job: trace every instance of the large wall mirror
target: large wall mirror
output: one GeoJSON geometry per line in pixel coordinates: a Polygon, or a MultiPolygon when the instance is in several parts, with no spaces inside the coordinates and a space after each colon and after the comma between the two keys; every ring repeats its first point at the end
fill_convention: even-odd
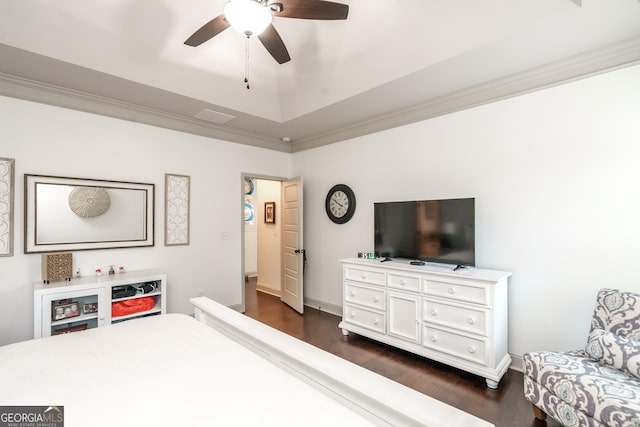
{"type": "Polygon", "coordinates": [[[154,207],[155,185],[151,184],[35,175],[25,174],[25,253],[135,247],[154,245],[154,207]]]}

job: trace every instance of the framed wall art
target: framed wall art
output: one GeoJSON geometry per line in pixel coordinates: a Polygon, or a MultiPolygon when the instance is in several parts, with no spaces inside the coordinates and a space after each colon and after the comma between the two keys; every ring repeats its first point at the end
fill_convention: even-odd
{"type": "Polygon", "coordinates": [[[165,174],[165,246],[189,245],[190,241],[190,177],[185,175],[165,174]]]}
{"type": "Polygon", "coordinates": [[[25,174],[25,253],[52,252],[97,249],[124,248],[154,246],[154,206],[155,184],[141,183],[25,174]]]}
{"type": "Polygon", "coordinates": [[[264,222],[267,223],[271,224],[275,224],[276,220],[276,211],[275,202],[265,202],[264,207],[264,222]]]}
{"type": "Polygon", "coordinates": [[[0,157],[0,256],[13,256],[14,232],[14,191],[15,163],[14,159],[0,157]]]}

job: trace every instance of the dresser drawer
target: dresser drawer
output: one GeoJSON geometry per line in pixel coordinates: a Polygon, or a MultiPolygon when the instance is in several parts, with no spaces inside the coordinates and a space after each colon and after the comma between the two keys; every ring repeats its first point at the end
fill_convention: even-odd
{"type": "Polygon", "coordinates": [[[423,283],[423,294],[438,296],[449,299],[464,301],[481,304],[487,304],[488,298],[488,292],[486,287],[454,282],[442,282],[433,280],[425,279],[423,283]]]}
{"type": "Polygon", "coordinates": [[[366,268],[357,268],[348,266],[350,267],[345,267],[344,276],[345,280],[361,282],[381,286],[385,286],[385,274],[383,271],[364,269],[366,268]]]}
{"type": "Polygon", "coordinates": [[[387,286],[392,288],[416,292],[420,292],[420,280],[418,277],[410,276],[400,275],[393,273],[388,273],[387,280],[387,286]]]}
{"type": "Polygon", "coordinates": [[[486,344],[482,339],[476,339],[442,330],[428,325],[424,325],[423,344],[426,347],[483,365],[487,365],[486,344]]]}
{"type": "Polygon", "coordinates": [[[487,336],[487,311],[485,310],[462,306],[454,304],[448,304],[443,302],[423,299],[423,321],[463,330],[469,332],[487,336]]]}
{"type": "Polygon", "coordinates": [[[385,310],[386,293],[383,289],[377,288],[371,288],[350,283],[344,283],[344,297],[346,302],[358,304],[380,310],[385,310]]]}
{"type": "Polygon", "coordinates": [[[385,333],[385,318],[384,314],[375,311],[353,306],[349,304],[345,304],[344,309],[344,318],[347,322],[367,328],[380,333],[385,333]]]}

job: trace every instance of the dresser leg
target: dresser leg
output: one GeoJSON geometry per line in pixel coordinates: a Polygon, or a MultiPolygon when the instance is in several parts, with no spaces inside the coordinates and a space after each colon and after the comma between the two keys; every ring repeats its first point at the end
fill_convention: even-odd
{"type": "Polygon", "coordinates": [[[492,389],[497,389],[498,387],[499,382],[490,379],[486,379],[487,386],[492,389]]]}
{"type": "Polygon", "coordinates": [[[349,335],[349,331],[345,329],[342,329],[342,333],[344,336],[348,336],[349,335]]]}

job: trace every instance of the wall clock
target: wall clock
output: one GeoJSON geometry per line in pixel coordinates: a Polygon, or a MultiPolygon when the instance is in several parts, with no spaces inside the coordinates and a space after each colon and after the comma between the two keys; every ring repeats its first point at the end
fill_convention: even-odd
{"type": "Polygon", "coordinates": [[[354,215],[356,207],[356,200],[354,192],[347,185],[339,184],[332,187],[326,196],[325,205],[326,212],[330,220],[337,224],[343,224],[349,221],[354,215]]]}

